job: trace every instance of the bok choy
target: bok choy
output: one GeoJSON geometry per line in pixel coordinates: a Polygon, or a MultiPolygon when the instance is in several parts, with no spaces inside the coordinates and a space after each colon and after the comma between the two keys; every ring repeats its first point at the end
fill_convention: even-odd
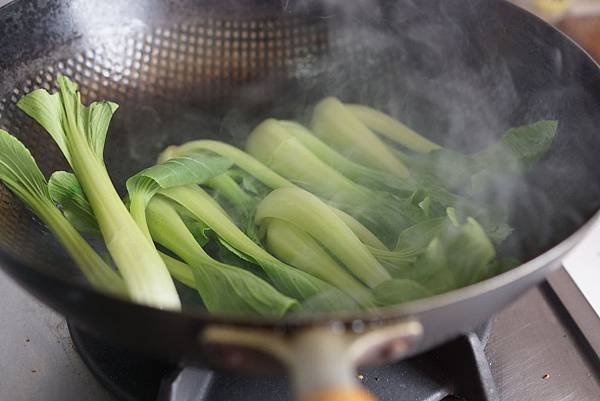
{"type": "Polygon", "coordinates": [[[201,151],[208,151],[227,158],[231,160],[238,167],[255,177],[265,185],[271,188],[276,188],[294,186],[291,182],[280,176],[248,154],[233,146],[222,142],[210,140],[199,140],[186,143],[180,146],[171,146],[164,151],[159,158],[159,162],[171,158],[201,151]]]}
{"type": "MultiPolygon", "coordinates": [[[[300,307],[297,301],[282,294],[265,281],[249,272],[241,268],[222,263],[210,257],[196,241],[185,225],[181,218],[167,200],[159,196],[151,200],[147,208],[148,226],[153,239],[183,259],[192,271],[195,279],[195,285],[205,306],[212,313],[243,315],[249,313],[266,316],[280,317],[292,310],[300,307]]],[[[170,265],[175,263],[169,260],[170,265]]]]}
{"type": "Polygon", "coordinates": [[[325,204],[309,192],[296,188],[282,188],[271,192],[259,205],[255,216],[257,224],[261,224],[264,219],[271,218],[283,220],[305,231],[313,237],[335,256],[359,279],[368,286],[372,288],[391,277],[346,224],[325,204]]]}
{"type": "Polygon", "coordinates": [[[394,175],[401,177],[409,177],[409,172],[403,162],[397,158],[381,140],[336,98],[328,97],[317,104],[314,108],[311,125],[311,130],[326,142],[346,156],[368,166],[380,169],[394,175]]]}
{"type": "Polygon", "coordinates": [[[172,158],[154,166],[148,168],[129,178],[126,185],[128,189],[131,215],[150,240],[151,238],[147,227],[145,211],[148,204],[156,193],[161,189],[192,184],[199,184],[220,175],[229,169],[233,165],[229,159],[208,154],[194,153],[188,155],[172,158]]]}
{"type": "Polygon", "coordinates": [[[316,240],[307,233],[297,228],[293,225],[283,220],[277,219],[264,219],[263,222],[266,239],[267,249],[283,261],[329,283],[339,288],[364,307],[375,306],[371,295],[367,290],[365,286],[340,265],[318,244],[316,240]]]}
{"type": "Polygon", "coordinates": [[[273,119],[269,119],[264,121],[254,129],[248,138],[246,148],[248,152],[273,170],[300,186],[317,195],[326,201],[332,206],[343,210],[363,222],[371,229],[379,233],[384,241],[393,239],[399,229],[408,225],[416,219],[421,219],[420,210],[409,203],[403,202],[390,193],[372,190],[354,182],[344,176],[319,159],[289,132],[286,126],[273,119]]]}
{"type": "Polygon", "coordinates": [[[314,107],[308,128],[299,122],[267,118],[249,133],[244,149],[216,140],[200,139],[164,149],[157,161],[126,180],[127,197],[120,199],[104,163],[105,138],[117,105],[106,100],[83,105],[76,84],[60,76],[56,94],[38,89],[24,96],[17,105],[48,132],[74,171],[55,171],[47,182],[28,150],[15,138],[0,129],[0,180],[47,224],[93,286],[101,291],[153,307],[180,310],[179,289],[186,300],[194,296],[210,313],[233,316],[254,315],[277,318],[298,313],[365,310],[404,302],[464,287],[505,271],[517,263],[497,248],[511,232],[506,205],[493,203],[495,184],[524,173],[548,151],[556,134],[557,122],[543,121],[507,130],[498,142],[470,155],[437,144],[387,114],[363,105],[348,104],[329,96],[314,107]],[[112,260],[102,258],[79,233],[103,238],[112,260]]]}
{"type": "Polygon", "coordinates": [[[305,301],[318,295],[322,298],[323,306],[330,310],[353,309],[355,304],[342,292],[333,286],[313,276],[286,264],[277,259],[249,238],[217,207],[209,200],[210,196],[199,187],[191,186],[169,188],[161,191],[160,194],[170,199],[185,209],[195,218],[205,224],[213,230],[225,244],[261,267],[273,285],[281,292],[286,295],[301,301],[305,301]]]}
{"type": "Polygon", "coordinates": [[[19,99],[18,107],[43,126],[57,144],[76,175],[96,217],[107,247],[125,282],[130,298],[136,302],[162,308],[179,310],[181,306],[179,298],[171,277],[164,263],[156,250],[136,224],[118,195],[112,183],[103,160],[104,145],[110,121],[117,108],[116,104],[104,101],[84,106],[81,101],[77,86],[66,77],[58,77],[59,91],[52,95],[43,89],[36,90],[19,99]]]}
{"type": "Polygon", "coordinates": [[[352,104],[346,104],[345,107],[364,124],[369,128],[374,131],[381,134],[398,143],[406,148],[419,153],[426,153],[441,148],[441,146],[422,136],[399,121],[380,111],[362,105],[352,104]]]}
{"type": "MultiPolygon", "coordinates": [[[[77,179],[74,174],[62,171],[58,171],[53,174],[49,183],[49,187],[50,195],[55,202],[59,204],[66,218],[80,231],[92,234],[100,235],[98,223],[77,179]]],[[[191,288],[195,288],[195,280],[191,269],[186,264],[171,257],[160,251],[159,254],[165,263],[172,277],[183,284],[191,288]]]]}
{"type": "Polygon", "coordinates": [[[113,270],[104,261],[84,239],[55,205],[51,198],[46,180],[30,153],[22,143],[5,131],[0,130],[0,180],[32,210],[49,228],[56,236],[77,264],[88,281],[96,288],[102,291],[122,297],[127,297],[126,288],[122,278],[113,270]]]}

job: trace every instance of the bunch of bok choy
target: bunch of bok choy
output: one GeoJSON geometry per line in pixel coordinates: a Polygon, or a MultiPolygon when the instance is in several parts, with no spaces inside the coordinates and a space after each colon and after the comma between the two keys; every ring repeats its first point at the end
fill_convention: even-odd
{"type": "Polygon", "coordinates": [[[464,154],[441,146],[381,111],[329,97],[315,105],[309,127],[295,121],[266,119],[249,134],[244,149],[216,140],[200,139],[165,149],[155,163],[126,180],[127,198],[119,198],[102,159],[106,136],[116,104],[104,101],[83,105],[76,85],[65,77],[58,77],[59,92],[51,94],[42,89],[26,94],[17,105],[47,130],[70,165],[73,172],[55,171],[47,182],[24,144],[0,129],[0,180],[48,225],[90,283],[100,291],[157,308],[180,309],[180,291],[191,291],[210,313],[225,315],[256,315],[278,317],[293,313],[365,310],[434,295],[478,282],[513,267],[517,262],[499,254],[497,248],[512,231],[502,206],[483,204],[481,194],[490,189],[499,176],[523,174],[550,148],[557,128],[555,121],[544,121],[508,130],[498,142],[474,154],[464,154]],[[110,259],[98,254],[80,234],[103,237],[110,259]]]}

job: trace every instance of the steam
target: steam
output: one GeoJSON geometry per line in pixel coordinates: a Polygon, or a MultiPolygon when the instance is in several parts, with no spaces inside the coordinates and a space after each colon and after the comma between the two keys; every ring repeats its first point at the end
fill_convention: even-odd
{"type": "MultiPolygon", "coordinates": [[[[533,94],[524,92],[523,82],[535,81],[535,66],[521,65],[516,51],[506,46],[499,30],[490,30],[478,18],[484,11],[473,1],[458,5],[453,1],[437,1],[437,11],[415,0],[396,2],[324,0],[286,3],[284,10],[290,15],[304,15],[319,10],[296,34],[291,49],[295,57],[285,59],[286,73],[292,80],[265,80],[247,86],[240,91],[241,108],[235,108],[223,118],[222,132],[242,147],[247,133],[264,117],[295,119],[307,125],[313,104],[325,96],[336,96],[346,102],[365,104],[394,116],[418,132],[446,147],[468,153],[477,151],[495,142],[510,127],[532,123],[538,120],[555,118],[561,95],[573,88],[556,80],[545,87],[538,87],[539,101],[533,94]]],[[[570,220],[580,222],[583,217],[573,209],[552,218],[557,202],[547,182],[536,182],[530,178],[556,173],[565,178],[559,163],[551,166],[543,163],[531,176],[498,179],[483,200],[519,210],[511,213],[518,232],[512,252],[527,256],[527,251],[520,248],[536,249],[557,239],[552,224],[568,215],[570,220]],[[527,227],[525,221],[536,221],[537,227],[527,227]]],[[[545,42],[534,35],[537,47],[548,60],[540,60],[550,71],[539,71],[549,77],[559,77],[565,68],[562,53],[551,41],[545,42]]]]}

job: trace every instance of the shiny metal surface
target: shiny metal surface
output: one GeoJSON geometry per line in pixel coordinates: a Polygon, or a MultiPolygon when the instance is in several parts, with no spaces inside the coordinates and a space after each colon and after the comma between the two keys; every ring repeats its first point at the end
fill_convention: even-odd
{"type": "Polygon", "coordinates": [[[497,315],[493,321],[492,331],[486,351],[502,401],[595,401],[600,399],[600,367],[597,356],[585,345],[584,341],[571,319],[553,296],[547,285],[544,284],[529,291],[515,303],[497,315]]]}

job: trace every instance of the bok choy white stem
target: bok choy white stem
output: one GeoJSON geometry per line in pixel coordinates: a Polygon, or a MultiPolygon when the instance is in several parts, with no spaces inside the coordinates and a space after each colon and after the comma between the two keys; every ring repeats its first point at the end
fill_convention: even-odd
{"type": "Polygon", "coordinates": [[[364,186],[375,189],[393,191],[399,193],[409,193],[413,192],[417,189],[417,185],[411,180],[407,178],[401,178],[395,175],[357,163],[341,154],[317,137],[305,127],[297,122],[281,120],[278,122],[283,125],[288,131],[292,135],[316,156],[321,160],[353,181],[364,186]]]}
{"type": "Polygon", "coordinates": [[[368,204],[371,197],[371,191],[353,182],[329,166],[318,158],[289,133],[286,127],[274,119],[267,119],[257,126],[248,137],[246,144],[246,151],[271,169],[304,188],[326,199],[334,199],[342,196],[346,202],[349,197],[357,203],[368,204]]]}
{"type": "Polygon", "coordinates": [[[311,235],[346,266],[355,276],[368,286],[372,288],[391,277],[377,261],[364,245],[344,222],[325,204],[315,196],[308,192],[298,188],[281,188],[270,193],[258,206],[255,218],[257,224],[261,224],[263,219],[270,218],[280,219],[288,222],[311,235]]]}
{"type": "Polygon", "coordinates": [[[385,143],[346,108],[344,104],[336,98],[329,97],[324,99],[315,106],[312,117],[311,130],[324,141],[348,157],[359,161],[371,167],[377,168],[402,178],[409,177],[409,172],[405,165],[398,159],[394,155],[385,143]]]}
{"type": "MultiPolygon", "coordinates": [[[[51,198],[59,204],[64,215],[71,224],[76,227],[78,231],[89,233],[100,236],[98,224],[87,199],[84,194],[78,181],[74,174],[62,171],[56,171],[52,176],[48,186],[51,198]]],[[[173,278],[187,286],[195,289],[195,283],[193,274],[189,266],[159,251],[159,253],[173,278]]],[[[126,290],[124,283],[122,283],[124,295],[126,290]]]]}
{"type": "Polygon", "coordinates": [[[441,149],[441,146],[422,136],[399,121],[388,115],[379,111],[366,106],[354,104],[346,104],[347,109],[359,119],[364,124],[372,130],[387,137],[392,140],[415,152],[426,153],[437,149],[441,149]]]}
{"type": "Polygon", "coordinates": [[[283,261],[331,284],[339,288],[364,307],[374,307],[374,302],[369,291],[342,266],[337,263],[310,235],[287,222],[279,219],[265,219],[263,222],[266,239],[265,239],[268,250],[283,261]]]}

